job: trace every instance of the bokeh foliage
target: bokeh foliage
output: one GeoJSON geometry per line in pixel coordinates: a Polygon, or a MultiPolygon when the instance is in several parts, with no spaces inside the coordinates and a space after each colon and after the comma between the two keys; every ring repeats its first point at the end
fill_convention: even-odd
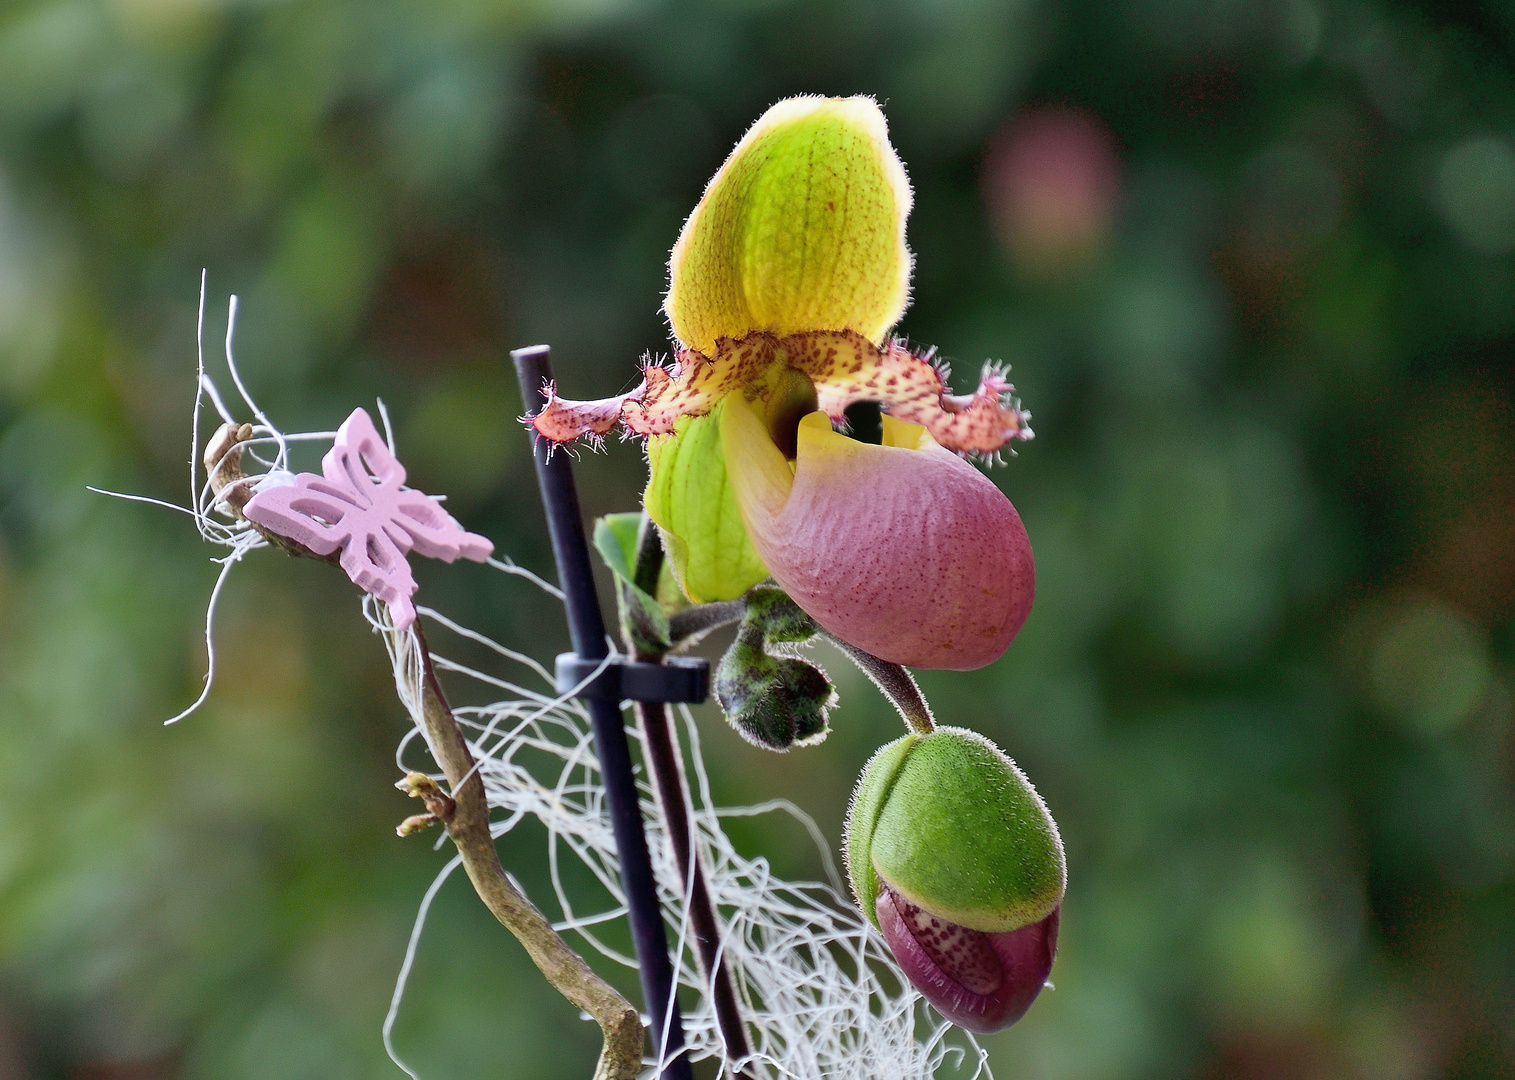
{"type": "MultiPolygon", "coordinates": [[[[212,0],[13,0],[0,7],[0,814],[0,1076],[271,1080],[392,1076],[377,1034],[416,901],[442,857],[390,830],[412,808],[389,788],[402,717],[348,585],[328,569],[264,553],[233,580],[221,620],[222,680],[208,709],[169,731],[157,726],[198,692],[201,605],[215,573],[185,518],[86,494],[86,482],[184,500],[197,276],[209,267],[214,343],[230,291],[244,298],[238,351],[255,393],[287,429],[326,427],[382,394],[414,480],[528,566],[548,565],[505,350],[548,340],[571,396],[617,393],[642,351],[668,347],[659,309],[667,250],[721,156],[768,103],[794,92],[877,94],[914,183],[915,299],[901,329],[960,360],[960,386],[986,356],[1010,361],[1039,436],[994,476],[1020,507],[1038,557],[1038,604],[1006,659],[981,672],[922,680],[942,719],[984,730],[1025,767],[1059,819],[1071,868],[1056,986],[1018,1027],[986,1041],[1001,1078],[1427,1079],[1515,1077],[1515,756],[1510,697],[1515,622],[1515,9],[1497,0],[684,0],[216,2],[212,0]]],[[[429,1076],[587,1076],[594,1032],[552,997],[458,881],[440,899],[396,1041],[429,1076]]],[[[746,746],[707,710],[705,744],[723,799],[798,798],[835,840],[855,771],[899,723],[833,658],[842,699],[828,743],[779,758],[746,746]]],[[[421,568],[425,596],[469,623],[545,656],[565,638],[553,606],[471,567],[421,568]]],[[[621,445],[578,469],[591,512],[632,509],[644,472],[637,448],[621,445]]],[[[789,873],[815,872],[799,835],[749,824],[743,837],[789,873]]],[[[540,895],[544,871],[536,836],[501,845],[506,865],[540,895]]]]}

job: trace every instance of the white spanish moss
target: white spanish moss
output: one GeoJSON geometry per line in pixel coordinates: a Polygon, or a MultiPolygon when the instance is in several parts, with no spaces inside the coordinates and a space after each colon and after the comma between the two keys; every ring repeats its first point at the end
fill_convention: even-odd
{"type": "MultiPolygon", "coordinates": [[[[831,846],[810,817],[785,799],[746,807],[716,807],[711,799],[697,725],[688,707],[680,707],[686,772],[695,804],[691,825],[725,933],[722,949],[748,1018],[754,1073],[778,1080],[924,1080],[945,1075],[993,1079],[977,1042],[933,1013],[903,977],[880,936],[855,907],[837,872],[831,846]],[[775,876],[765,858],[740,855],[722,829],[722,819],[775,813],[791,815],[811,834],[828,880],[790,882],[775,876]]],[[[485,671],[433,653],[434,666],[457,698],[499,697],[491,705],[454,707],[485,785],[496,838],[532,818],[545,825],[553,898],[532,897],[571,941],[616,964],[635,968],[634,959],[604,943],[598,928],[626,916],[617,856],[587,713],[576,701],[557,694],[551,674],[541,663],[454,622],[433,609],[418,606],[418,615],[433,624],[433,647],[460,638],[485,646],[498,659],[485,671]],[[561,869],[566,859],[586,867],[600,886],[593,903],[565,889],[561,869]]],[[[695,1060],[720,1057],[723,1045],[700,978],[686,920],[687,882],[680,876],[649,787],[639,782],[652,860],[668,934],[676,950],[676,974],[694,1004],[684,1017],[687,1044],[695,1060]]],[[[226,423],[236,421],[205,372],[202,355],[198,376],[191,481],[191,512],[204,540],[229,548],[208,606],[206,636],[210,662],[203,693],[176,720],[196,710],[209,696],[214,669],[213,619],[216,599],[232,567],[266,543],[247,523],[216,517],[214,496],[199,471],[201,405],[207,401],[226,423]]],[[[367,596],[363,611],[390,651],[398,695],[415,725],[398,747],[397,764],[437,775],[425,747],[421,707],[421,656],[414,632],[396,633],[385,605],[367,596]]],[[[255,405],[239,376],[231,348],[236,306],[232,298],[225,356],[238,394],[254,421],[254,439],[243,444],[245,472],[287,473],[290,443],[333,439],[335,432],[284,434],[255,405]]],[[[389,1039],[431,900],[459,860],[451,860],[423,900],[384,1028],[384,1042],[397,1066],[418,1077],[395,1053],[389,1039]]],[[[506,559],[495,558],[488,565],[560,599],[559,589],[506,559]]],[[[633,725],[627,733],[636,751],[641,741],[633,725]]]]}

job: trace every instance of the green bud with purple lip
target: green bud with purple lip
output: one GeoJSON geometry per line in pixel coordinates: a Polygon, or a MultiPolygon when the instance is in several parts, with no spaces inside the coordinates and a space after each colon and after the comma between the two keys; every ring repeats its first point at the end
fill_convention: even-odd
{"type": "Polygon", "coordinates": [[[940,728],[927,735],[908,735],[882,748],[865,768],[849,810],[846,840],[847,867],[858,903],[884,935],[906,975],[946,1018],[973,1031],[996,1031],[1020,1018],[1040,991],[1051,968],[1066,877],[1065,862],[1058,830],[1039,795],[1016,765],[986,738],[962,728],[940,728]]]}

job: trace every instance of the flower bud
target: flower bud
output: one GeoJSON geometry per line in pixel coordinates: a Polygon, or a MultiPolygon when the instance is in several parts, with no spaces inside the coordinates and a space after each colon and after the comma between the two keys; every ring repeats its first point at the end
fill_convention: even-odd
{"type": "Polygon", "coordinates": [[[909,735],[882,748],[865,768],[849,809],[846,838],[847,867],[859,905],[880,929],[906,976],[947,1019],[973,1032],[991,1032],[1011,1025],[1025,1013],[1044,985],[1054,958],[1066,873],[1060,835],[1042,800],[1019,768],[986,738],[962,728],[939,728],[928,736],[909,735]]]}
{"type": "Polygon", "coordinates": [[[823,741],[829,732],[828,714],[835,701],[835,691],[823,671],[797,658],[770,655],[757,644],[740,638],[720,661],[714,692],[729,721],[746,740],[762,748],[782,752],[796,746],[812,745],[823,741]]]}
{"type": "Polygon", "coordinates": [[[715,694],[727,718],[742,736],[755,745],[778,752],[823,741],[829,732],[827,717],[837,697],[824,671],[792,654],[793,646],[810,640],[816,633],[816,624],[782,590],[759,586],[747,595],[748,610],[734,642],[721,659],[716,672],[715,694]]]}

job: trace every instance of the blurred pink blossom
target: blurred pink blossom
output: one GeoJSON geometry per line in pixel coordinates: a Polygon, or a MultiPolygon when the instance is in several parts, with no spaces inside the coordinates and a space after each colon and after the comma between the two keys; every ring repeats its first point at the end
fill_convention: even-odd
{"type": "Polygon", "coordinates": [[[1098,255],[1109,234],[1120,185],[1120,164],[1112,136],[1101,120],[1081,110],[1062,108],[1035,108],[1007,123],[990,143],[982,185],[993,226],[1019,267],[1042,276],[1058,276],[1088,263],[1098,255]]]}

